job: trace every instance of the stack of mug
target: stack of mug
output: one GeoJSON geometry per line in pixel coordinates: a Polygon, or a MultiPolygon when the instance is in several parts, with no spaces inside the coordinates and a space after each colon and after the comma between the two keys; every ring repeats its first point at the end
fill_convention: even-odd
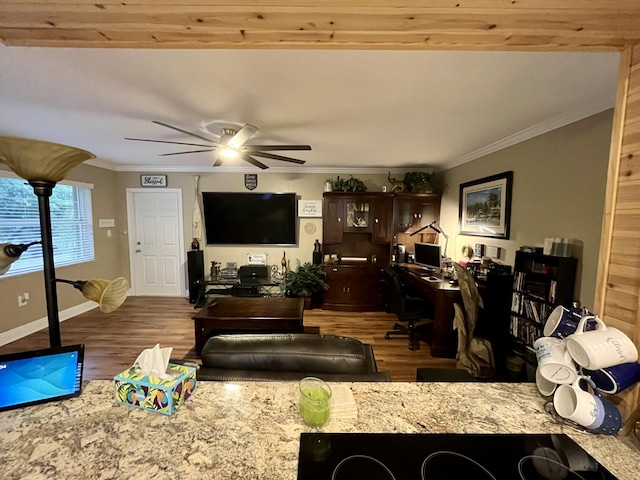
{"type": "Polygon", "coordinates": [[[544,335],[534,343],[538,365],[536,372],[536,384],[542,396],[553,397],[553,405],[559,415],[596,433],[616,434],[623,424],[619,410],[601,394],[616,394],[632,386],[640,380],[640,366],[637,349],[631,340],[618,329],[607,327],[601,319],[585,310],[557,306],[545,322],[544,335]]]}

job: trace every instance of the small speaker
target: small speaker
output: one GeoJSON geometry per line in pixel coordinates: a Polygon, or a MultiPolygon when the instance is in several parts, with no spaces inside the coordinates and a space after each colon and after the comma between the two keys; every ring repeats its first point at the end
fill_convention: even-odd
{"type": "Polygon", "coordinates": [[[204,256],[202,250],[196,250],[187,252],[188,281],[189,295],[189,303],[196,303],[204,288],[204,256]]]}

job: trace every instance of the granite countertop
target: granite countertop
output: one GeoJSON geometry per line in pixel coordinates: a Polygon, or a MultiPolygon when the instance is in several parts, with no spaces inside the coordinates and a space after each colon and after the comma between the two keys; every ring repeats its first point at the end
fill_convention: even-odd
{"type": "MultiPolygon", "coordinates": [[[[0,462],[3,479],[178,479],[296,479],[300,432],[313,431],[302,423],[297,410],[297,382],[231,384],[214,382],[199,382],[195,394],[171,417],[113,403],[113,383],[109,381],[93,381],[86,384],[80,397],[60,402],[51,403],[0,413],[0,462]]],[[[630,439],[582,434],[557,424],[543,411],[544,399],[538,396],[535,384],[483,383],[348,383],[358,407],[358,419],[331,420],[321,431],[330,432],[431,433],[566,433],[621,480],[636,480],[640,471],[640,453],[630,439]]]]}

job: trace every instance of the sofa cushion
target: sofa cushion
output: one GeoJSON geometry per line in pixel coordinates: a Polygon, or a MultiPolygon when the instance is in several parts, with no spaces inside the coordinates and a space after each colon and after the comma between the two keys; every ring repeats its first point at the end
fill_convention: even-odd
{"type": "Polygon", "coordinates": [[[231,334],[215,336],[209,339],[202,350],[201,357],[203,366],[225,369],[258,371],[305,372],[340,374],[365,374],[377,371],[370,347],[353,338],[328,335],[306,334],[231,334]]]}

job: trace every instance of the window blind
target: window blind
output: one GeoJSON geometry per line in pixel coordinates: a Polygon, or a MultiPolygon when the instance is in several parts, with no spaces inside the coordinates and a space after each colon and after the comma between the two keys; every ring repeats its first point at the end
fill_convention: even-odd
{"type": "MultiPolygon", "coordinates": [[[[56,267],[75,264],[93,260],[95,256],[94,249],[91,188],[75,183],[71,184],[57,183],[53,191],[50,201],[54,263],[56,267]]],[[[0,177],[0,243],[10,243],[17,244],[41,240],[38,199],[30,185],[24,179],[0,177]]],[[[43,270],[42,251],[40,245],[34,245],[24,252],[18,261],[14,262],[9,270],[4,276],[16,275],[43,270]]]]}

